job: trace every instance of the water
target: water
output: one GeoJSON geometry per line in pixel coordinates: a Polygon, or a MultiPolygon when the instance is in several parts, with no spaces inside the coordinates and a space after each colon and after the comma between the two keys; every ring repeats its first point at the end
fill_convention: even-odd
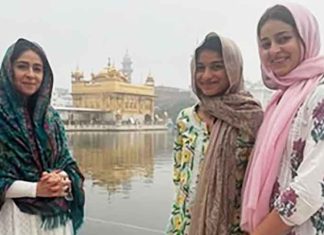
{"type": "Polygon", "coordinates": [[[108,234],[115,235],[146,235],[163,234],[170,212],[174,189],[172,183],[172,161],[171,152],[173,136],[169,133],[165,132],[139,132],[117,133],[69,133],[69,139],[73,153],[79,165],[86,177],[85,185],[86,199],[86,219],[85,223],[80,231],[80,235],[104,235],[108,234]]]}

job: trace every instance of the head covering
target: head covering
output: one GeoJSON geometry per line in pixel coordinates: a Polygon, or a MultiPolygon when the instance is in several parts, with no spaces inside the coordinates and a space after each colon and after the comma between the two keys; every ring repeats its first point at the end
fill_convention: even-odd
{"type": "Polygon", "coordinates": [[[238,172],[243,171],[243,176],[246,168],[238,170],[236,155],[238,133],[243,132],[250,136],[252,143],[262,120],[263,113],[259,103],[247,92],[244,89],[242,69],[243,63],[240,51],[234,42],[224,37],[219,36],[214,33],[210,33],[206,37],[202,44],[211,37],[219,37],[222,48],[222,55],[226,71],[230,85],[225,94],[218,96],[206,96],[197,88],[195,79],[196,67],[195,55],[191,63],[192,81],[192,87],[200,101],[200,108],[217,119],[212,128],[207,152],[199,178],[197,191],[191,217],[190,234],[197,235],[224,234],[234,234],[230,225],[236,221],[237,209],[236,197],[241,192],[237,192],[235,180],[238,172]]]}
{"type": "Polygon", "coordinates": [[[63,197],[51,198],[17,198],[13,199],[15,203],[22,212],[39,215],[42,219],[44,229],[50,229],[55,228],[66,223],[71,218],[75,232],[81,226],[83,219],[84,193],[82,187],[84,179],[69,151],[64,128],[58,113],[50,106],[50,101],[53,84],[53,75],[45,54],[39,45],[24,39],[20,39],[15,43],[9,47],[3,61],[0,71],[0,210],[5,201],[6,192],[13,182],[17,180],[23,180],[31,182],[38,182],[43,171],[52,171],[58,169],[63,170],[68,174],[72,184],[72,191],[74,199],[68,202],[63,197]],[[11,57],[14,51],[23,47],[26,48],[37,49],[37,52],[42,60],[44,69],[44,75],[42,83],[38,91],[28,99],[27,104],[25,98],[14,88],[13,81],[13,71],[11,61],[11,57]]]}
{"type": "Polygon", "coordinates": [[[291,71],[287,75],[279,77],[275,75],[262,64],[262,72],[266,80],[265,85],[270,84],[272,88],[280,89],[274,95],[267,106],[263,123],[259,131],[252,160],[250,163],[246,178],[243,200],[242,219],[241,226],[245,230],[251,233],[261,221],[269,212],[269,202],[273,187],[279,172],[279,168],[292,122],[299,108],[316,87],[324,72],[324,57],[319,55],[320,51],[320,37],[318,24],[311,12],[299,4],[286,3],[282,5],[289,10],[293,16],[296,23],[298,32],[304,45],[302,52],[302,59],[298,66],[291,71]]]}

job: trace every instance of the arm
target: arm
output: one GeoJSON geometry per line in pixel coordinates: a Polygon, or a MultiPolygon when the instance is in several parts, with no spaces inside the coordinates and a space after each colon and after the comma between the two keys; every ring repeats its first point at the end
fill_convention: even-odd
{"type": "Polygon", "coordinates": [[[299,139],[294,142],[294,147],[293,155],[290,156],[292,160],[299,159],[297,167],[292,167],[292,171],[293,179],[286,189],[281,192],[274,204],[274,209],[261,223],[251,235],[281,235],[288,231],[291,227],[301,225],[312,217],[324,204],[324,172],[323,168],[324,160],[323,154],[324,150],[324,114],[324,98],[310,100],[306,110],[310,110],[306,114],[307,117],[303,123],[307,135],[305,140],[299,139]]]}
{"type": "Polygon", "coordinates": [[[276,210],[272,210],[268,215],[256,229],[249,235],[279,235],[286,234],[291,228],[290,226],[285,223],[284,223],[279,214],[276,210]]]}
{"type": "Polygon", "coordinates": [[[31,182],[19,180],[15,181],[14,181],[10,187],[8,189],[6,193],[6,198],[17,198],[26,197],[35,198],[36,196],[37,182],[31,182]]]}
{"type": "Polygon", "coordinates": [[[183,124],[180,119],[179,117],[177,120],[177,124],[175,138],[173,146],[173,154],[172,152],[173,160],[173,181],[176,186],[179,184],[180,178],[181,156],[182,158],[182,141],[181,132],[183,128],[183,124]]]}

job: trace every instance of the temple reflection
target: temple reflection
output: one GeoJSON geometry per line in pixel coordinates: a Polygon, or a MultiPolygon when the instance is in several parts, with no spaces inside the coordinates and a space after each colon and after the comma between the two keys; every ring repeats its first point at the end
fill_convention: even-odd
{"type": "Polygon", "coordinates": [[[86,176],[91,178],[93,183],[102,187],[106,188],[109,194],[119,191],[124,193],[130,190],[132,186],[131,182],[135,177],[140,178],[142,182],[149,184],[153,182],[154,166],[155,157],[156,153],[163,149],[166,149],[168,144],[168,134],[164,132],[159,133],[155,132],[124,132],[118,133],[96,132],[69,133],[68,135],[72,152],[78,163],[81,169],[86,176]]]}

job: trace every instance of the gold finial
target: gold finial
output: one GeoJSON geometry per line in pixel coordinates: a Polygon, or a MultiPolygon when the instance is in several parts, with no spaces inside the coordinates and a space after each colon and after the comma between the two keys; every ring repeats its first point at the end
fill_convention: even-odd
{"type": "Polygon", "coordinates": [[[150,71],[146,79],[145,84],[145,85],[150,86],[154,86],[155,82],[153,77],[151,73],[150,71]]]}
{"type": "Polygon", "coordinates": [[[80,81],[83,77],[84,79],[84,75],[83,72],[80,71],[79,67],[78,65],[75,71],[76,72],[71,72],[71,77],[76,81],[80,81]]]}
{"type": "Polygon", "coordinates": [[[108,57],[108,61],[107,66],[108,68],[111,67],[111,59],[112,58],[108,57]]]}

